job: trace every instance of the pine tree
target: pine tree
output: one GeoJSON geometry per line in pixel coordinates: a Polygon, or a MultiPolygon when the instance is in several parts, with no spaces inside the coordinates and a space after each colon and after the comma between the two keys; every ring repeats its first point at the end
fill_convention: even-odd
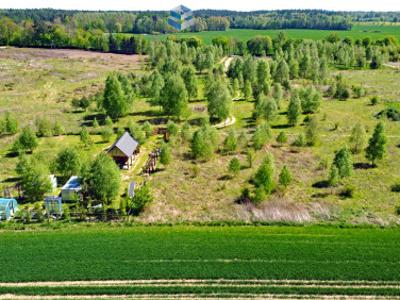
{"type": "Polygon", "coordinates": [[[330,186],[337,186],[339,182],[340,178],[339,177],[339,172],[337,168],[333,163],[331,166],[331,167],[329,175],[328,182],[330,186]]]}
{"type": "Polygon", "coordinates": [[[275,184],[273,179],[274,175],[274,160],[273,155],[269,153],[259,168],[254,177],[254,182],[256,187],[259,188],[263,188],[265,192],[267,195],[271,193],[273,191],[275,184]]]}
{"type": "Polygon", "coordinates": [[[165,143],[163,143],[160,148],[161,152],[160,153],[160,160],[161,164],[166,165],[170,164],[171,160],[171,151],[169,145],[165,143]]]}
{"type": "Polygon", "coordinates": [[[240,171],[241,167],[241,165],[239,159],[235,157],[230,162],[228,168],[228,170],[234,177],[238,175],[240,171]]]}
{"type": "Polygon", "coordinates": [[[257,65],[257,94],[264,93],[264,94],[268,94],[269,90],[269,86],[271,78],[270,70],[268,62],[264,60],[260,60],[257,65]]]}
{"type": "Polygon", "coordinates": [[[206,94],[206,98],[208,102],[208,112],[211,119],[224,120],[230,116],[230,112],[232,104],[232,98],[228,89],[225,83],[222,79],[216,79],[209,89],[206,94]]]}
{"type": "Polygon", "coordinates": [[[125,115],[128,111],[129,107],[129,104],[124,93],[122,86],[118,78],[115,74],[108,75],[105,85],[104,94],[102,103],[102,107],[106,111],[107,115],[114,119],[118,118],[125,115]]]}
{"type": "Polygon", "coordinates": [[[12,149],[14,152],[27,151],[33,151],[38,145],[36,134],[35,134],[28,126],[23,128],[21,133],[15,142],[12,149]]]}
{"type": "Polygon", "coordinates": [[[164,111],[168,115],[173,116],[179,119],[182,117],[186,117],[189,113],[188,104],[189,97],[183,79],[178,75],[170,75],[167,79],[163,88],[161,92],[161,105],[164,111]]]}
{"type": "Polygon", "coordinates": [[[276,139],[276,140],[281,146],[285,143],[287,142],[287,137],[285,133],[286,132],[281,131],[278,135],[276,139]]]}
{"type": "Polygon", "coordinates": [[[186,89],[188,92],[189,98],[193,99],[193,98],[197,97],[198,93],[198,83],[194,68],[191,66],[187,67],[185,67],[182,72],[182,77],[186,87],[186,89]]]}
{"type": "Polygon", "coordinates": [[[244,98],[247,100],[251,100],[253,96],[253,92],[252,87],[250,81],[245,81],[244,86],[244,98]]]}
{"type": "Polygon", "coordinates": [[[316,145],[318,141],[318,122],[316,117],[312,117],[307,124],[305,129],[305,133],[306,141],[307,145],[312,146],[316,145]]]}
{"type": "Polygon", "coordinates": [[[276,83],[273,85],[272,94],[272,95],[279,109],[280,106],[280,101],[281,101],[283,97],[283,93],[282,86],[280,83],[276,83]]]}
{"type": "Polygon", "coordinates": [[[92,143],[89,132],[88,131],[86,127],[82,127],[81,131],[80,132],[80,139],[81,141],[86,147],[92,144],[92,143]]]}
{"type": "Polygon", "coordinates": [[[253,149],[251,148],[250,148],[247,150],[246,157],[249,169],[253,167],[253,163],[255,158],[255,153],[253,149]]]}
{"type": "Polygon", "coordinates": [[[278,63],[277,68],[275,72],[274,77],[275,81],[283,85],[287,83],[289,80],[289,68],[285,60],[283,59],[281,59],[278,63]]]}
{"type": "Polygon", "coordinates": [[[292,175],[287,167],[288,166],[283,166],[283,167],[279,175],[279,183],[285,190],[290,183],[291,183],[292,179],[292,175]]]}
{"type": "Polygon", "coordinates": [[[287,116],[288,120],[288,124],[291,126],[296,126],[298,123],[299,119],[301,115],[301,102],[298,96],[299,95],[295,95],[291,97],[290,102],[288,108],[287,116]]]}
{"type": "Polygon", "coordinates": [[[228,153],[236,151],[238,142],[237,140],[236,133],[232,130],[231,130],[228,135],[225,139],[223,144],[224,148],[224,151],[228,153]]]}
{"type": "Polygon", "coordinates": [[[257,126],[257,127],[252,137],[253,147],[255,150],[259,150],[263,148],[263,147],[268,141],[271,137],[271,132],[269,127],[268,124],[264,124],[257,126]]]}
{"type": "Polygon", "coordinates": [[[384,131],[384,127],[383,123],[379,122],[376,126],[373,134],[369,141],[368,145],[366,149],[366,157],[374,166],[376,161],[376,160],[380,160],[383,159],[386,149],[387,139],[384,131]]]}
{"type": "Polygon", "coordinates": [[[364,126],[360,123],[359,123],[355,125],[355,126],[352,130],[352,132],[349,140],[351,147],[351,151],[354,153],[360,153],[365,149],[366,143],[366,134],[364,126]]]}
{"type": "Polygon", "coordinates": [[[340,178],[348,177],[351,176],[353,169],[353,163],[350,151],[347,147],[345,147],[336,152],[333,164],[338,170],[338,174],[340,178]]]}

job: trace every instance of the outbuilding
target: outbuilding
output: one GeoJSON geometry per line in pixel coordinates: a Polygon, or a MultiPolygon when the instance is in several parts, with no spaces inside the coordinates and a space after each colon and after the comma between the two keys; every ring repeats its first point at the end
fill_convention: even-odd
{"type": "Polygon", "coordinates": [[[0,198],[0,221],[5,220],[10,220],[15,214],[18,210],[18,204],[16,200],[12,198],[0,198]]]}
{"type": "Polygon", "coordinates": [[[44,202],[46,210],[47,215],[54,215],[61,216],[62,214],[62,199],[61,197],[53,196],[48,196],[50,197],[46,197],[44,202]]]}
{"type": "Polygon", "coordinates": [[[78,176],[71,176],[64,186],[61,189],[61,197],[63,201],[76,201],[80,199],[82,190],[81,184],[79,179],[78,176]]]}
{"type": "Polygon", "coordinates": [[[130,169],[134,162],[137,154],[139,153],[139,144],[127,131],[106,151],[114,160],[118,166],[122,169],[130,169]]]}

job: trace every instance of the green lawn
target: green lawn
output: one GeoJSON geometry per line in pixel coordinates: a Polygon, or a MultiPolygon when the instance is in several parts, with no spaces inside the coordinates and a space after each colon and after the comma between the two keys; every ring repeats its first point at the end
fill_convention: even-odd
{"type": "Polygon", "coordinates": [[[89,286],[90,282],[83,282],[78,286],[18,286],[0,286],[0,293],[39,294],[97,294],[152,293],[177,294],[182,293],[200,294],[221,293],[256,293],[356,294],[399,295],[399,289],[393,287],[400,279],[400,254],[399,250],[400,232],[396,229],[342,229],[330,227],[198,227],[186,226],[164,227],[110,227],[97,225],[91,228],[82,227],[52,231],[20,232],[0,231],[0,252],[3,258],[0,262],[0,282],[95,280],[164,280],[164,283],[151,282],[113,283],[108,285],[89,286]],[[199,279],[190,284],[187,279],[199,279]],[[231,284],[220,280],[232,280],[231,284]],[[307,280],[315,280],[313,285],[307,280]],[[352,288],[362,283],[362,287],[352,288]],[[257,283],[256,279],[266,281],[257,283]]]}
{"type": "MultiPolygon", "coordinates": [[[[270,30],[239,29],[231,29],[227,31],[214,31],[195,33],[179,33],[175,35],[179,37],[197,36],[204,40],[205,44],[210,44],[214,38],[222,36],[228,36],[242,41],[246,41],[257,35],[270,35],[272,38],[282,31],[286,32],[289,38],[302,39],[309,39],[318,40],[326,38],[330,33],[335,32],[342,38],[349,36],[354,39],[361,39],[366,37],[370,37],[373,40],[381,39],[387,36],[394,36],[400,38],[400,25],[354,25],[350,31],[309,30],[305,29],[270,30]]],[[[166,39],[168,35],[146,35],[147,38],[151,40],[162,39],[166,39]]]]}

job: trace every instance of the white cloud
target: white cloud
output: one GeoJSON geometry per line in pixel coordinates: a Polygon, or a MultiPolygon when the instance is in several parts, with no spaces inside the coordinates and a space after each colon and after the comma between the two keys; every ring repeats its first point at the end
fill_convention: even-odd
{"type": "Polygon", "coordinates": [[[194,9],[200,9],[204,8],[238,10],[244,11],[259,10],[263,9],[267,10],[272,9],[294,9],[298,8],[307,9],[314,9],[364,11],[376,10],[377,11],[400,11],[400,1],[396,0],[366,0],[362,1],[358,0],[248,0],[244,1],[226,0],[114,0],[110,1],[104,0],[0,0],[0,8],[50,8],[73,9],[98,10],[167,10],[177,5],[182,4],[194,9]]]}

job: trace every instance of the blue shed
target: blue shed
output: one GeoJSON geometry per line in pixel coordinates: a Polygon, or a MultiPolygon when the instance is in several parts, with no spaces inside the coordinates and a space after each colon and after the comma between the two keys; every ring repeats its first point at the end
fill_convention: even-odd
{"type": "Polygon", "coordinates": [[[62,215],[62,197],[50,196],[45,198],[45,205],[46,211],[48,215],[62,215]]]}
{"type": "Polygon", "coordinates": [[[0,221],[3,220],[10,220],[18,210],[18,204],[16,200],[11,198],[0,198],[0,221]]]}

